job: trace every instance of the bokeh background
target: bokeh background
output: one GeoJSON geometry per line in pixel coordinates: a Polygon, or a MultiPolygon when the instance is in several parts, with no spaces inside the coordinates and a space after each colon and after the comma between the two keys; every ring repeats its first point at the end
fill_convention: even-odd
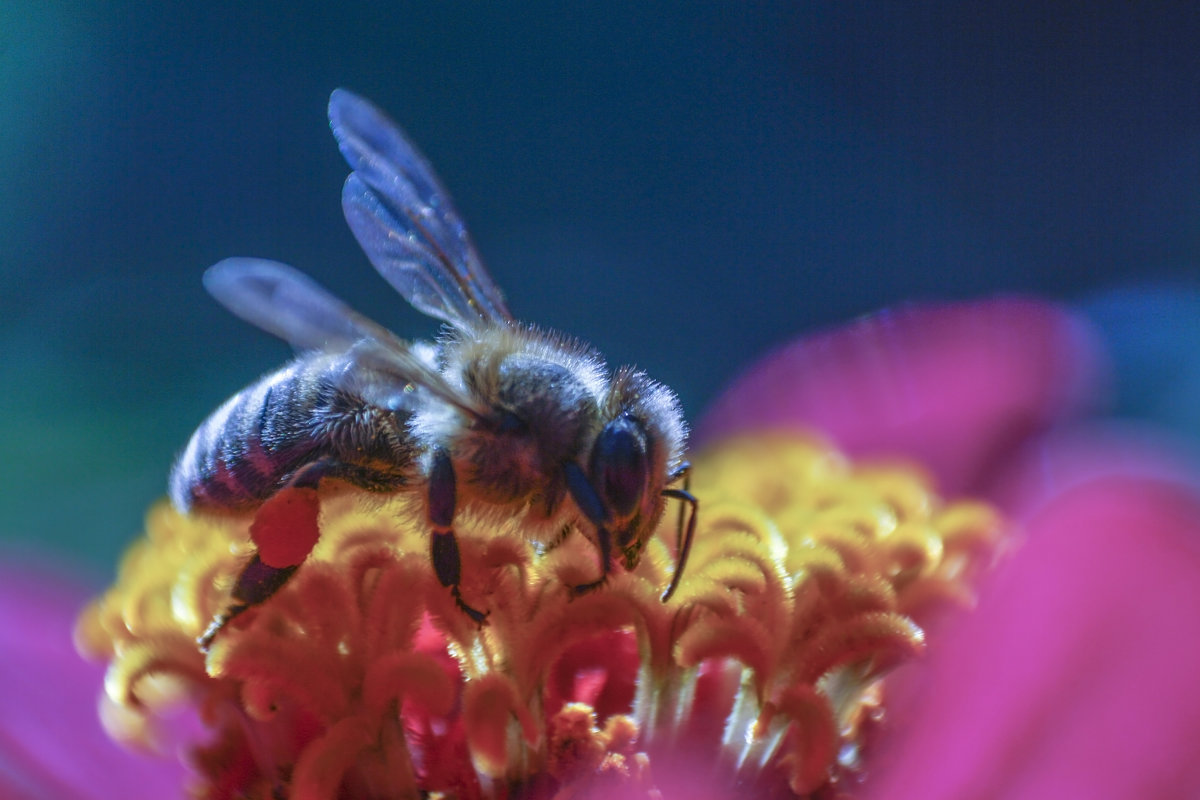
{"type": "Polygon", "coordinates": [[[544,3],[87,2],[8,0],[0,5],[0,337],[0,553],[38,553],[99,582],[139,527],[144,508],[163,494],[168,466],[197,423],[225,397],[288,357],[286,346],[234,319],[201,291],[201,270],[227,255],[257,255],[294,263],[403,336],[431,335],[437,326],[409,309],[372,271],[343,223],[338,197],[345,172],[323,116],[329,90],[343,85],[371,97],[402,123],[436,165],[517,315],[588,338],[615,362],[635,362],[677,389],[692,417],[755,356],[792,337],[895,303],[1017,292],[1076,303],[1108,337],[1118,375],[1110,405],[1117,415],[1154,420],[1181,443],[1196,442],[1200,426],[1200,9],[1190,2],[986,3],[982,2],[544,3]]]}

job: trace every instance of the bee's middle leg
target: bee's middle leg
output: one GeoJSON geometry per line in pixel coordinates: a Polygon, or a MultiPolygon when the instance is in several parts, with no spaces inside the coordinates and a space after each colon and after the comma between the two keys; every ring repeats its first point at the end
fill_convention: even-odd
{"type": "Polygon", "coordinates": [[[457,606],[476,623],[481,624],[486,620],[486,614],[466,604],[460,593],[461,558],[453,527],[456,502],[456,479],[450,455],[443,449],[439,448],[432,455],[433,460],[429,478],[428,509],[428,519],[431,529],[431,559],[439,582],[450,589],[457,606]]]}

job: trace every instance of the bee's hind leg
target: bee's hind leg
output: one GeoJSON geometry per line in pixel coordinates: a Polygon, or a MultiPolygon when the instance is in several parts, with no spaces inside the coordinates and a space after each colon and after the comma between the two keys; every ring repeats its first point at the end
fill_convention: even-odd
{"type": "Polygon", "coordinates": [[[263,602],[281,588],[296,570],[298,565],[279,568],[264,564],[256,553],[240,574],[231,593],[234,602],[226,610],[215,617],[201,636],[197,640],[200,650],[207,653],[216,637],[227,624],[250,608],[263,602]]]}
{"type": "Polygon", "coordinates": [[[300,468],[259,508],[251,525],[250,534],[257,550],[238,576],[231,592],[232,604],[216,616],[196,642],[202,652],[208,652],[217,635],[233,620],[249,609],[266,601],[284,585],[310,553],[319,535],[318,519],[319,509],[315,489],[323,477],[339,474],[342,463],[325,457],[300,468]]]}
{"type": "Polygon", "coordinates": [[[456,604],[468,617],[478,624],[484,624],[487,615],[466,604],[460,595],[461,558],[453,527],[456,502],[456,479],[450,455],[443,449],[439,448],[433,452],[429,479],[428,518],[432,533],[431,546],[431,557],[436,576],[441,584],[450,589],[456,604]]]}

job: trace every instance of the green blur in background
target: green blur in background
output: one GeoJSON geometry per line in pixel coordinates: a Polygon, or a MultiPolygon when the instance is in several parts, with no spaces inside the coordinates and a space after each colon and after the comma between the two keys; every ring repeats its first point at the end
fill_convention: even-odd
{"type": "Polygon", "coordinates": [[[992,4],[848,2],[524,4],[408,3],[74,3],[52,0],[0,6],[1,115],[0,358],[0,543],[6,553],[36,554],[101,581],[163,491],[169,465],[194,428],[223,399],[288,357],[287,347],[227,315],[199,286],[202,269],[228,255],[262,256],[295,264],[404,337],[431,336],[437,326],[410,309],[375,276],[342,221],[338,194],[346,172],[323,117],[329,91],[344,85],[374,100],[405,126],[442,175],[516,315],[587,338],[617,363],[635,362],[678,390],[692,418],[753,358],[786,339],[897,302],[1023,291],[1081,305],[1109,335],[1121,379],[1116,411],[1159,421],[1187,442],[1200,432],[1200,303],[1195,292],[1200,239],[1199,11],[1188,3],[992,4]]]}

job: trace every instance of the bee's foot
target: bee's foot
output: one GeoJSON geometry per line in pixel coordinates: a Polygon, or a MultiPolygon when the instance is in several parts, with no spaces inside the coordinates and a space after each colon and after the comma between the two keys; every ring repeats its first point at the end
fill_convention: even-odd
{"type": "Polygon", "coordinates": [[[579,597],[589,593],[598,589],[605,585],[607,580],[607,575],[598,580],[584,584],[577,585],[569,588],[572,597],[579,597]]]}
{"type": "Polygon", "coordinates": [[[200,637],[196,641],[201,652],[207,655],[216,637],[228,623],[248,609],[249,605],[240,604],[232,606],[215,617],[200,637]]]}
{"type": "Polygon", "coordinates": [[[486,624],[488,613],[480,611],[466,604],[460,595],[457,585],[452,590],[453,597],[458,608],[479,626],[486,624]]]}

